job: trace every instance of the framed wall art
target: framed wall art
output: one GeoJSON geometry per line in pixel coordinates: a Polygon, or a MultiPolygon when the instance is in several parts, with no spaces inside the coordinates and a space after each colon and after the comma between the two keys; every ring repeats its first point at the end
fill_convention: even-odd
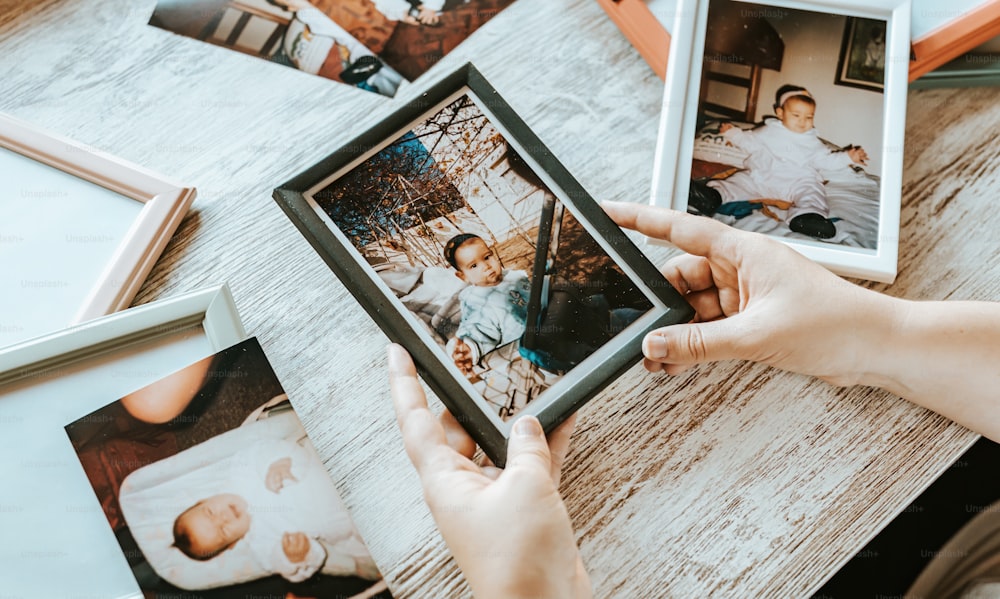
{"type": "Polygon", "coordinates": [[[354,141],[275,190],[275,199],[389,338],[406,346],[432,389],[497,464],[502,464],[513,419],[520,414],[535,414],[549,431],[639,358],[641,339],[652,328],[690,320],[693,311],[472,65],[465,65],[354,141]]]}
{"type": "Polygon", "coordinates": [[[838,68],[835,82],[840,85],[851,86],[880,92],[884,90],[885,78],[885,54],[886,24],[883,20],[848,17],[844,29],[844,36],[838,61],[838,68]]]}

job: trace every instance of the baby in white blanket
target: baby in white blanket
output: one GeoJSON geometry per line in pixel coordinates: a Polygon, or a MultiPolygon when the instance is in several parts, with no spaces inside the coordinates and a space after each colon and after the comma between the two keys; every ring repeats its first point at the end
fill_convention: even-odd
{"type": "Polygon", "coordinates": [[[377,580],[380,575],[323,465],[311,447],[303,447],[291,441],[276,439],[262,439],[233,455],[230,472],[231,491],[203,498],[179,515],[173,523],[174,546],[193,559],[208,560],[239,544],[247,545],[261,570],[280,575],[292,582],[306,580],[319,571],[329,574],[377,580]]]}

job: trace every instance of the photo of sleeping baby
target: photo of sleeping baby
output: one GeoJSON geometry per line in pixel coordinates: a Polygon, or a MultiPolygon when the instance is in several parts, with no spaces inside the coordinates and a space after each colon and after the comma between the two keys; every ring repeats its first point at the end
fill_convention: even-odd
{"type": "MultiPolygon", "coordinates": [[[[716,219],[735,227],[782,237],[876,250],[878,241],[884,120],[883,93],[879,87],[844,84],[838,76],[840,56],[847,52],[845,30],[852,20],[843,15],[724,0],[710,1],[687,211],[716,219]]],[[[853,19],[864,22],[866,29],[885,37],[885,21],[853,19]]],[[[885,44],[871,45],[872,59],[884,63],[885,44]]]]}
{"type": "Polygon", "coordinates": [[[443,350],[457,377],[467,378],[492,413],[507,420],[612,339],[653,305],[506,139],[469,95],[461,95],[353,168],[319,185],[310,198],[412,315],[413,326],[443,350]]]}
{"type": "Polygon", "coordinates": [[[402,81],[413,81],[514,0],[158,0],[149,24],[159,28],[383,95],[394,97],[402,81]]]}
{"type": "Polygon", "coordinates": [[[174,373],[66,426],[68,435],[144,597],[222,598],[252,596],[312,599],[331,597],[388,599],[390,595],[335,486],[270,367],[257,339],[250,339],[174,373]]]}

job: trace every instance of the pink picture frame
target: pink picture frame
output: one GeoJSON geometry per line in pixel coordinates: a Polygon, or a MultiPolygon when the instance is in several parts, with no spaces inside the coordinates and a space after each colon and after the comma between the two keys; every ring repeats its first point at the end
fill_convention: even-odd
{"type": "Polygon", "coordinates": [[[11,116],[0,114],[0,169],[7,173],[1,192],[5,201],[0,202],[0,281],[8,291],[0,301],[0,347],[5,346],[128,307],[190,207],[196,195],[195,189],[76,141],[46,131],[11,116]]]}

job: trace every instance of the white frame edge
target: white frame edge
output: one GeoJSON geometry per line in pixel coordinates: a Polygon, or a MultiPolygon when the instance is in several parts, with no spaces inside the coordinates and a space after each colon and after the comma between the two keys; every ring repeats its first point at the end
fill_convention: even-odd
{"type": "Polygon", "coordinates": [[[218,351],[247,338],[228,285],[223,284],[170,298],[159,300],[0,349],[0,386],[40,371],[51,369],[139,341],[146,341],[195,326],[202,326],[214,351],[218,351]]]}
{"type": "MultiPolygon", "coordinates": [[[[894,282],[897,272],[903,157],[902,145],[904,139],[910,45],[911,0],[821,0],[807,1],[785,0],[763,0],[764,4],[796,9],[832,12],[839,10],[848,15],[887,19],[886,79],[883,103],[885,118],[882,135],[882,148],[896,150],[884,152],[879,194],[879,228],[877,249],[868,251],[843,249],[821,242],[809,242],[779,237],[775,238],[839,275],[889,283],[894,282]],[[894,190],[889,203],[886,190],[894,190]]],[[[700,76],[692,83],[693,65],[701,61],[704,48],[709,0],[678,0],[670,51],[653,171],[650,204],[684,211],[686,207],[700,82],[700,76]]],[[[649,244],[670,245],[664,241],[646,237],[649,244]]]]}
{"type": "Polygon", "coordinates": [[[128,307],[190,207],[196,195],[195,188],[182,185],[154,172],[67,138],[48,132],[8,115],[0,114],[0,146],[39,162],[120,194],[143,204],[143,208],[108,262],[71,322],[78,323],[128,307]]]}

